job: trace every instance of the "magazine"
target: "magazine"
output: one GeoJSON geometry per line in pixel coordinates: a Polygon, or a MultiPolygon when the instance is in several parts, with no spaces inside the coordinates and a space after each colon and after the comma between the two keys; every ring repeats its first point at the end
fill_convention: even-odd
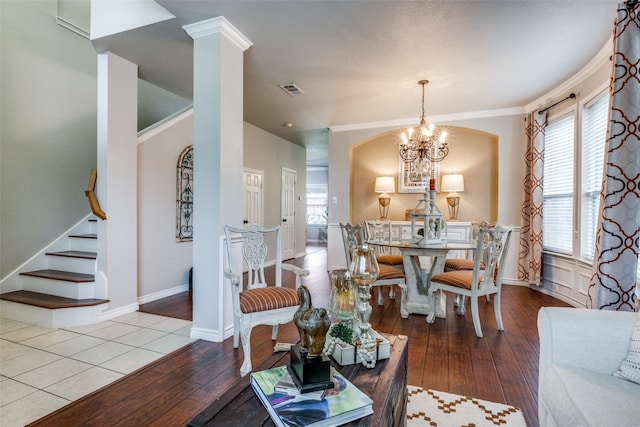
{"type": "Polygon", "coordinates": [[[337,371],[333,371],[332,380],[336,386],[332,389],[324,390],[321,399],[298,393],[291,394],[276,391],[275,387],[287,371],[286,365],[265,370],[251,373],[251,385],[270,415],[276,425],[280,427],[321,427],[338,426],[363,417],[373,413],[373,401],[337,371]]]}
{"type": "Polygon", "coordinates": [[[275,392],[291,395],[303,395],[307,398],[311,399],[320,400],[324,397],[325,390],[320,390],[309,392],[303,394],[297,387],[293,381],[287,369],[285,372],[275,386],[274,385],[275,392]]]}

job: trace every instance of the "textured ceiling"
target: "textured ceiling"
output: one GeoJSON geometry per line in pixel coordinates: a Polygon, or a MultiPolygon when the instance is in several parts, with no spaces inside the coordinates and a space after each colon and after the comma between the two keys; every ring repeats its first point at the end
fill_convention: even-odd
{"type": "Polygon", "coordinates": [[[340,1],[320,0],[276,1],[156,0],[177,18],[92,41],[99,50],[110,50],[140,65],[140,77],[188,99],[192,94],[192,41],[181,26],[222,15],[254,44],[245,53],[245,121],[297,144],[308,147],[308,164],[326,163],[327,128],[382,122],[393,123],[417,119],[420,114],[420,79],[431,80],[426,90],[426,112],[428,116],[521,108],[537,100],[585,67],[606,44],[611,37],[618,2],[609,0],[587,1],[556,0],[448,1],[340,1]],[[284,83],[297,83],[306,94],[292,98],[278,87],[284,83]],[[294,127],[282,126],[289,121],[294,127]]]}

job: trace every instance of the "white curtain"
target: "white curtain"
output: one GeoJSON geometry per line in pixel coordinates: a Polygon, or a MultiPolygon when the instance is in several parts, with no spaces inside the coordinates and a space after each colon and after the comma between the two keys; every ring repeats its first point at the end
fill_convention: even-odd
{"type": "Polygon", "coordinates": [[[605,161],[594,265],[588,293],[587,306],[591,308],[625,311],[633,311],[636,306],[635,299],[636,275],[640,245],[640,61],[640,2],[619,3],[614,36],[613,70],[610,88],[611,105],[605,152],[605,161]]]}

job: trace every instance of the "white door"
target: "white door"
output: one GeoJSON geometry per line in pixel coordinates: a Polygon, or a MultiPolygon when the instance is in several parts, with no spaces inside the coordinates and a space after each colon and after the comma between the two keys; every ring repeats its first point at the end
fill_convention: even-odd
{"type": "Polygon", "coordinates": [[[263,182],[264,172],[245,168],[243,174],[244,205],[243,210],[243,225],[255,224],[263,228],[263,182]]]}
{"type": "Polygon", "coordinates": [[[295,254],[295,189],[297,174],[295,170],[291,170],[286,168],[282,168],[281,210],[282,244],[282,256],[283,260],[294,258],[295,254]]]}

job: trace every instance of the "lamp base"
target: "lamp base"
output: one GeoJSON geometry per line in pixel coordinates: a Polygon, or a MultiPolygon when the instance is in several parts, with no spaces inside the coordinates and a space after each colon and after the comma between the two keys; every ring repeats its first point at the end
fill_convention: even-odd
{"type": "Polygon", "coordinates": [[[388,220],[388,217],[387,219],[390,203],[390,197],[385,193],[384,193],[378,197],[379,203],[380,220],[388,220]]]}
{"type": "Polygon", "coordinates": [[[459,204],[460,198],[457,194],[458,193],[451,193],[447,197],[448,208],[450,217],[450,221],[457,221],[459,204]],[[456,195],[451,195],[454,194],[456,195]]]}

